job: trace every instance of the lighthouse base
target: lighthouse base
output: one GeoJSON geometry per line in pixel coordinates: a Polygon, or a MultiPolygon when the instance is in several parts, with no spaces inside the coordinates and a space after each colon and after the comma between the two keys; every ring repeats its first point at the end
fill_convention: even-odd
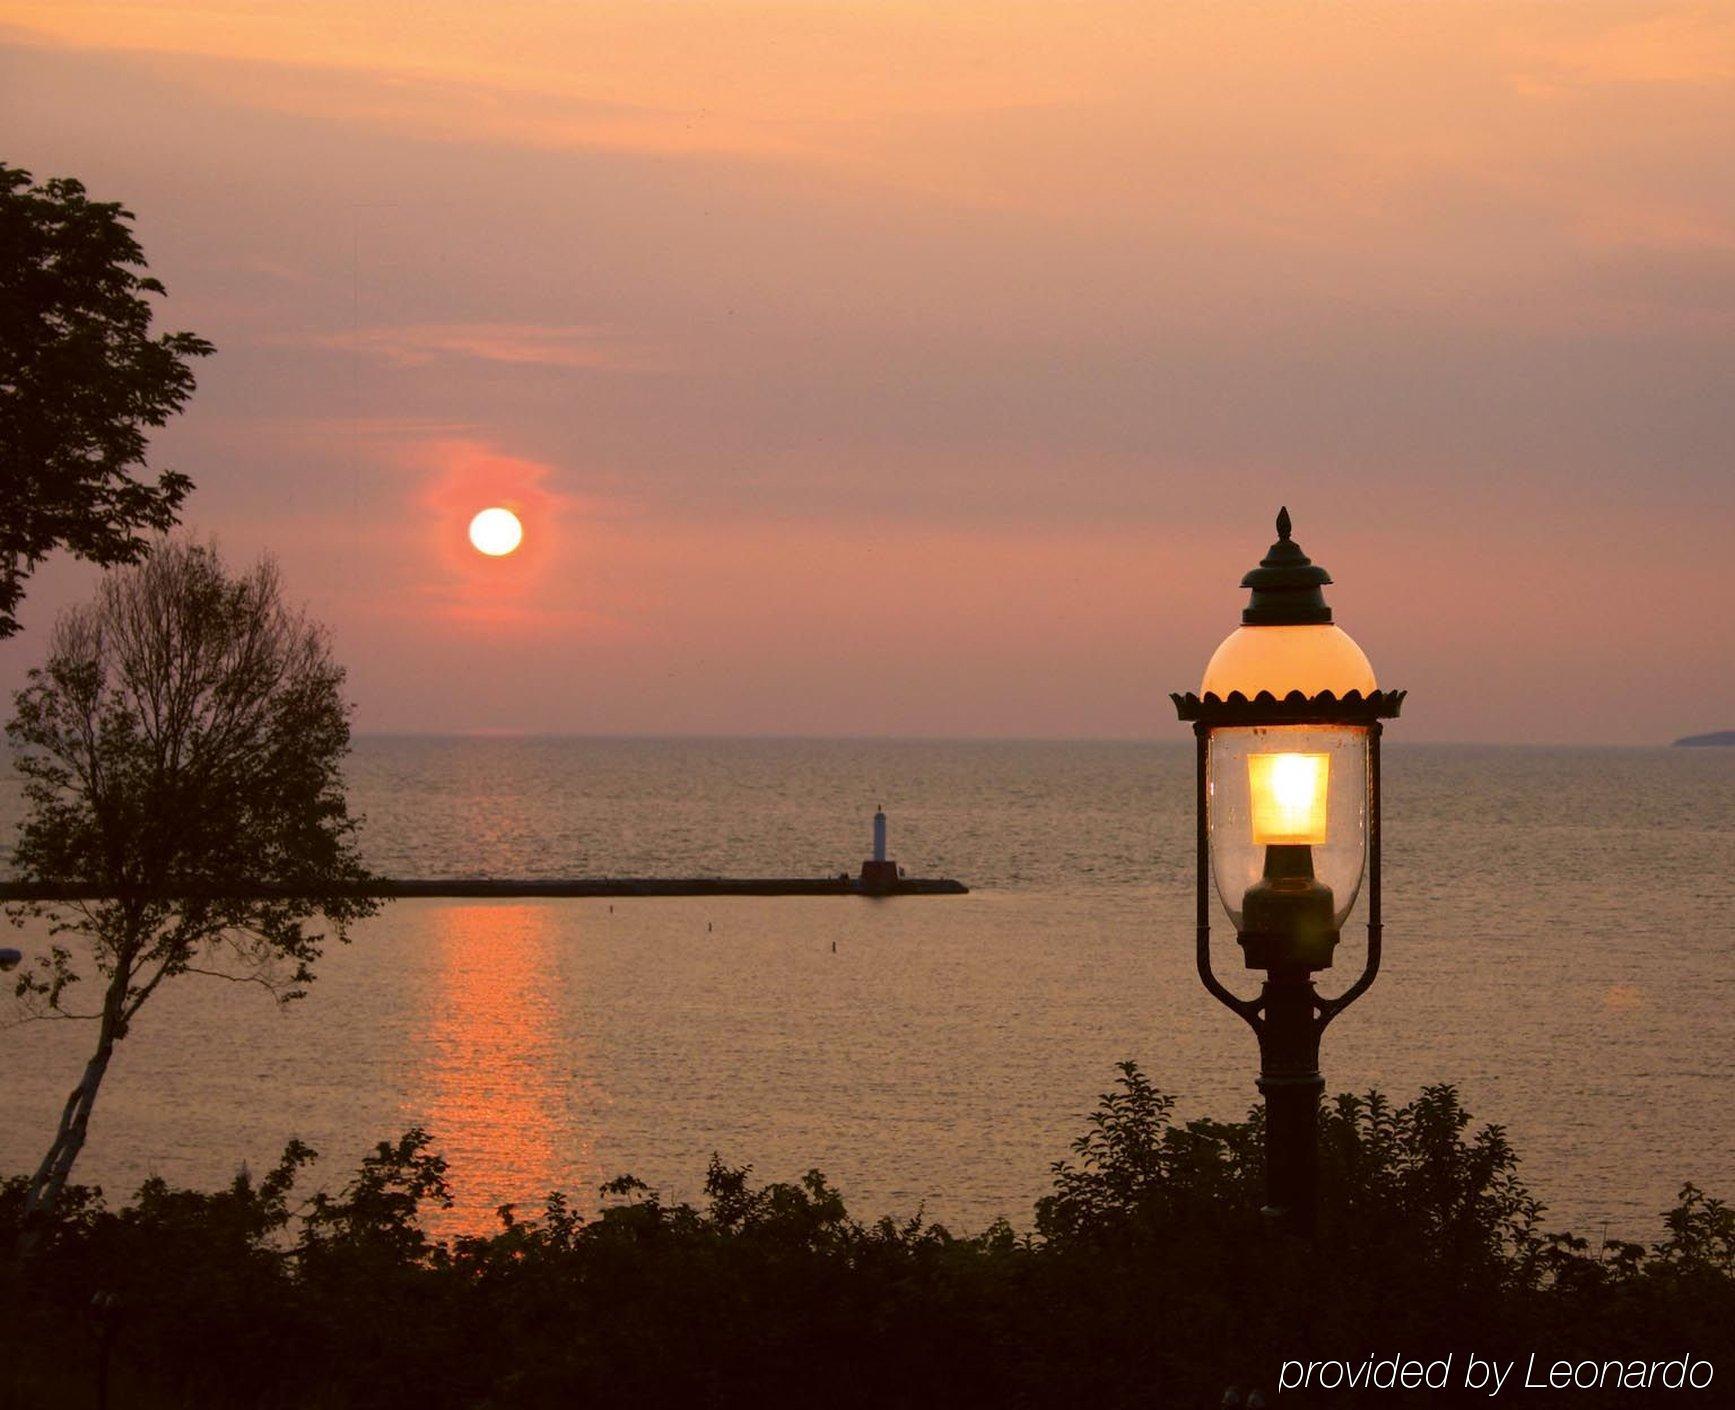
{"type": "Polygon", "coordinates": [[[863,890],[869,893],[888,893],[897,887],[899,875],[896,863],[890,860],[870,860],[863,861],[860,876],[860,883],[863,890]]]}

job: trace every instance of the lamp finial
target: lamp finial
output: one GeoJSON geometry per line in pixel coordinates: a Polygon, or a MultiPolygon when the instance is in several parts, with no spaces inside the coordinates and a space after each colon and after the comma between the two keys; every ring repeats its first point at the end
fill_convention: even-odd
{"type": "Polygon", "coordinates": [[[1291,538],[1292,523],[1286,506],[1282,506],[1275,519],[1279,537],[1256,568],[1242,578],[1242,586],[1251,590],[1251,598],[1242,616],[1243,625],[1286,625],[1329,624],[1333,617],[1320,589],[1332,581],[1325,569],[1315,564],[1291,538]]]}

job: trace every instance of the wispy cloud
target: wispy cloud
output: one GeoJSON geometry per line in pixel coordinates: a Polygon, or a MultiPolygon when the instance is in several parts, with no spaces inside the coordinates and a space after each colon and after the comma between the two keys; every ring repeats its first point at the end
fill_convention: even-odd
{"type": "Polygon", "coordinates": [[[263,437],[282,442],[307,441],[329,446],[335,438],[353,438],[387,442],[397,447],[409,442],[443,441],[476,434],[481,429],[476,422],[444,418],[401,416],[350,416],[262,415],[249,406],[227,412],[204,412],[200,421],[252,437],[263,437]]]}
{"type": "Polygon", "coordinates": [[[518,365],[624,372],[652,372],[666,369],[667,360],[606,329],[574,325],[554,326],[520,323],[463,323],[382,325],[284,340],[293,344],[362,353],[398,367],[422,367],[441,360],[462,359],[518,365]]]}

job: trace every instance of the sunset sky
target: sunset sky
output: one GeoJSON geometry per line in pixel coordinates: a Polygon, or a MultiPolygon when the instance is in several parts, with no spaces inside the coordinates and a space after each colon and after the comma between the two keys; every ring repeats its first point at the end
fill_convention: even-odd
{"type": "MultiPolygon", "coordinates": [[[[274,551],[290,586],[332,629],[364,730],[1181,736],[1165,692],[1194,687],[1286,502],[1300,543],[1334,573],[1337,618],[1411,702],[1399,727],[1411,739],[1648,743],[1735,720],[1735,6],[1631,3],[966,2],[855,0],[435,3],[0,3],[0,158],[125,202],[168,297],[160,319],[217,343],[189,412],[157,439],[155,460],[193,475],[186,524],[239,558],[274,551]],[[464,539],[469,516],[495,502],[519,510],[524,548],[487,560],[464,539]]],[[[40,659],[53,613],[88,590],[92,571],[58,558],[34,579],[22,636],[0,646],[0,686],[40,659]]]]}

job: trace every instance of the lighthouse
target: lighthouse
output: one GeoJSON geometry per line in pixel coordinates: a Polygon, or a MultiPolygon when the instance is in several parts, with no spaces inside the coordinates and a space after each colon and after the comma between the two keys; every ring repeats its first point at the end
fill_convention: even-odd
{"type": "Polygon", "coordinates": [[[895,889],[898,882],[898,870],[896,864],[889,859],[887,851],[887,819],[882,805],[874,812],[872,826],[872,857],[862,863],[860,885],[863,891],[872,894],[885,894],[895,889]]]}

